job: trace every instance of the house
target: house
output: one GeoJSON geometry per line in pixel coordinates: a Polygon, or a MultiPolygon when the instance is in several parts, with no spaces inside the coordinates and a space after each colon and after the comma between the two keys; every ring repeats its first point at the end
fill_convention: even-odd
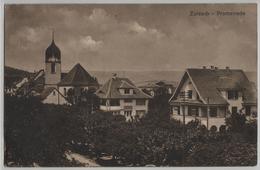
{"type": "Polygon", "coordinates": [[[61,51],[55,43],[54,39],[54,35],[53,35],[51,44],[48,47],[45,52],[45,69],[35,73],[30,77],[26,77],[21,81],[16,84],[17,89],[16,90],[16,96],[35,96],[40,98],[43,103],[58,104],[68,104],[70,103],[68,99],[72,97],[72,103],[76,103],[79,99],[80,95],[85,91],[91,89],[97,90],[100,87],[96,78],[91,76],[80,64],[76,64],[68,73],[61,73],[61,51]]]}
{"type": "Polygon", "coordinates": [[[137,86],[145,93],[153,97],[156,95],[156,91],[160,88],[160,86],[153,82],[149,82],[142,85],[137,86]]]}
{"type": "Polygon", "coordinates": [[[217,67],[213,67],[209,68],[204,67],[201,69],[196,68],[187,69],[182,77],[182,78],[172,97],[170,99],[170,103],[172,106],[172,117],[186,123],[190,121],[196,119],[200,119],[201,123],[209,127],[214,125],[218,127],[221,125],[225,124],[225,118],[231,113],[243,113],[248,116],[252,116],[256,114],[257,110],[256,88],[250,83],[245,73],[241,70],[231,69],[228,67],[225,69],[218,69],[217,67]]]}
{"type": "Polygon", "coordinates": [[[148,94],[153,97],[157,95],[161,95],[159,94],[163,93],[168,95],[172,95],[174,90],[175,90],[175,88],[173,84],[174,84],[174,82],[170,82],[161,80],[162,81],[151,81],[147,82],[144,84],[142,84],[138,86],[141,90],[147,94],[148,94]],[[160,90],[158,89],[162,89],[164,90],[163,92],[160,90]]]}
{"type": "Polygon", "coordinates": [[[97,90],[96,94],[100,99],[100,110],[108,112],[112,112],[115,115],[123,115],[125,116],[127,121],[142,117],[143,116],[148,112],[148,104],[149,100],[151,97],[143,92],[139,89],[127,78],[120,78],[115,75],[105,83],[101,88],[97,90]]]}

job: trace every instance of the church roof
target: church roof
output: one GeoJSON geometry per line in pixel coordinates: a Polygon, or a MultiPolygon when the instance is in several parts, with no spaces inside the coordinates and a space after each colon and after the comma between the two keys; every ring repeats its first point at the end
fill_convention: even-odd
{"type": "Polygon", "coordinates": [[[70,86],[68,85],[77,86],[98,86],[98,84],[97,80],[88,73],[80,64],[76,64],[67,74],[61,81],[58,85],[63,86],[70,86]]]}
{"type": "Polygon", "coordinates": [[[56,45],[54,41],[54,40],[53,38],[52,42],[46,50],[45,53],[45,62],[48,62],[49,60],[49,59],[53,58],[57,61],[60,62],[61,58],[61,54],[60,50],[56,45]]]}

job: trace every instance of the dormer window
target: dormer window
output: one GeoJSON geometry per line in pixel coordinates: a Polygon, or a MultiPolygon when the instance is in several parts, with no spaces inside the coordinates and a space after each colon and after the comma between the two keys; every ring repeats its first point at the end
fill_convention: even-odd
{"type": "Polygon", "coordinates": [[[230,90],[226,93],[228,93],[228,99],[231,100],[237,100],[238,98],[238,91],[234,90],[230,90]]]}
{"type": "Polygon", "coordinates": [[[130,94],[130,89],[125,89],[124,92],[126,94],[130,94]]]}

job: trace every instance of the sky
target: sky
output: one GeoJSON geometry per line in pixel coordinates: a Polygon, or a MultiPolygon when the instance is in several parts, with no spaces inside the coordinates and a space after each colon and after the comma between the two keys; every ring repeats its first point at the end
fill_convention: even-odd
{"type": "Polygon", "coordinates": [[[205,5],[201,4],[193,5],[179,5],[175,4],[167,5],[152,5],[148,4],[128,5],[81,4],[79,5],[5,5],[5,65],[30,71],[38,70],[44,68],[45,51],[51,42],[52,38],[52,30],[54,30],[55,43],[61,49],[62,65],[62,70],[66,71],[71,69],[75,64],[79,63],[84,66],[86,70],[99,70],[103,71],[122,70],[183,70],[186,68],[193,68],[212,65],[222,68],[229,66],[230,68],[243,69],[247,71],[256,71],[257,67],[257,48],[256,5],[251,4],[223,5],[205,5]],[[245,12],[245,16],[190,16],[190,11],[209,12],[223,11],[236,12],[245,12]]]}

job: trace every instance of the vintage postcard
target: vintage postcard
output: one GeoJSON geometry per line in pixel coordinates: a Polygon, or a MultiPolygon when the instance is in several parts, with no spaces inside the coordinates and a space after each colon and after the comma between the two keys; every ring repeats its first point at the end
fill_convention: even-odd
{"type": "Polygon", "coordinates": [[[43,4],[4,4],[4,97],[3,121],[4,125],[3,136],[4,167],[176,167],[257,166],[257,119],[257,7],[257,3],[215,4],[43,4]]]}

